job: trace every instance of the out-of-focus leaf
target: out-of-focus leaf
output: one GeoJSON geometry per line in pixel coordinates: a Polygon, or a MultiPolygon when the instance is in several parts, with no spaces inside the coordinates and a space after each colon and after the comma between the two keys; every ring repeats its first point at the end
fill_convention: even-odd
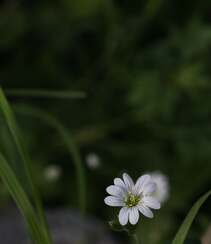
{"type": "Polygon", "coordinates": [[[0,176],[4,184],[16,203],[22,214],[27,224],[28,230],[32,239],[33,243],[39,244],[44,243],[42,244],[47,244],[49,243],[46,239],[44,230],[42,228],[39,224],[39,222],[37,218],[36,213],[26,194],[24,190],[20,184],[16,176],[6,160],[2,154],[0,152],[0,176]]]}
{"type": "Polygon", "coordinates": [[[62,99],[70,99],[81,98],[85,98],[86,96],[87,95],[83,92],[79,91],[56,91],[50,90],[32,89],[8,89],[4,91],[7,95],[17,97],[28,97],[39,98],[43,98],[62,99]]]}
{"type": "Polygon", "coordinates": [[[81,212],[84,213],[86,208],[86,191],[85,174],[82,162],[79,151],[75,143],[69,130],[58,120],[53,116],[47,112],[37,108],[35,108],[31,106],[16,106],[15,109],[17,112],[31,116],[36,117],[40,119],[55,129],[56,129],[63,141],[66,146],[69,153],[75,165],[78,188],[78,192],[79,200],[78,200],[81,212]]]}
{"type": "Polygon", "coordinates": [[[31,160],[29,155],[25,147],[25,145],[18,127],[16,121],[15,117],[11,108],[7,100],[1,87],[0,88],[0,110],[1,110],[7,124],[10,132],[21,157],[23,164],[23,170],[25,171],[27,180],[30,188],[33,200],[35,204],[39,219],[41,225],[46,235],[46,239],[48,239],[48,243],[52,243],[50,234],[48,230],[48,226],[46,220],[43,207],[41,201],[38,191],[33,181],[32,173],[31,168],[31,160]]]}
{"type": "Polygon", "coordinates": [[[208,192],[200,198],[199,199],[193,206],[189,212],[187,216],[179,229],[172,243],[173,244],[183,244],[185,240],[189,230],[192,224],[194,219],[203,203],[204,203],[211,194],[211,190],[208,192]]]}

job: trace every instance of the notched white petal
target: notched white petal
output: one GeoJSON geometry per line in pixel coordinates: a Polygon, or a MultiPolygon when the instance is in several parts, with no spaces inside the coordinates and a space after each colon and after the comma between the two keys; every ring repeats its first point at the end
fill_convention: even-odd
{"type": "Polygon", "coordinates": [[[146,195],[154,193],[156,190],[156,186],[157,188],[156,183],[152,182],[148,183],[148,184],[144,186],[143,191],[144,195],[146,195]]]}
{"type": "Polygon", "coordinates": [[[112,185],[108,187],[107,186],[106,190],[108,194],[119,197],[123,197],[124,193],[123,190],[118,186],[112,185]]]}
{"type": "Polygon", "coordinates": [[[129,216],[129,221],[132,225],[136,225],[139,219],[139,213],[137,207],[134,207],[130,209],[129,216]]]}
{"type": "Polygon", "coordinates": [[[111,196],[109,196],[104,199],[105,204],[109,205],[107,206],[120,207],[124,205],[124,204],[122,200],[123,199],[121,199],[117,197],[111,196]]]}
{"type": "Polygon", "coordinates": [[[154,197],[146,196],[141,200],[145,203],[143,204],[149,207],[149,208],[156,209],[160,209],[161,205],[160,202],[154,197]]]}
{"type": "Polygon", "coordinates": [[[168,177],[160,172],[159,171],[152,173],[151,174],[152,180],[157,184],[157,188],[155,193],[152,194],[162,203],[166,201],[168,199],[169,195],[170,192],[168,191],[170,190],[169,187],[170,187],[168,177]]]}
{"type": "Polygon", "coordinates": [[[134,183],[131,177],[126,173],[123,174],[123,179],[126,186],[128,190],[128,191],[132,191],[133,187],[134,187],[134,183]]]}
{"type": "Polygon", "coordinates": [[[138,208],[141,213],[145,216],[149,218],[153,218],[154,215],[153,214],[151,210],[147,207],[141,204],[137,206],[139,207],[138,208]]]}
{"type": "Polygon", "coordinates": [[[123,209],[122,207],[119,213],[119,221],[122,226],[126,225],[128,222],[129,213],[129,209],[127,207],[123,207],[123,209]]]}
{"type": "Polygon", "coordinates": [[[151,180],[151,176],[146,174],[147,175],[144,175],[138,178],[138,180],[136,182],[134,189],[134,193],[136,194],[140,194],[143,190],[144,186],[149,183],[150,183],[151,180]]]}
{"type": "Polygon", "coordinates": [[[124,189],[126,189],[125,183],[124,183],[122,179],[118,178],[115,178],[114,181],[114,185],[118,186],[124,189]]]}

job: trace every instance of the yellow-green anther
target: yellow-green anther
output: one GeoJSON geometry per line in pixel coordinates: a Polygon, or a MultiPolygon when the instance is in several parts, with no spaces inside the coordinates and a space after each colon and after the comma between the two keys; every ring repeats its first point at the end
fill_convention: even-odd
{"type": "Polygon", "coordinates": [[[131,207],[135,206],[139,203],[140,199],[140,197],[132,194],[129,194],[125,199],[125,203],[127,207],[131,207]]]}

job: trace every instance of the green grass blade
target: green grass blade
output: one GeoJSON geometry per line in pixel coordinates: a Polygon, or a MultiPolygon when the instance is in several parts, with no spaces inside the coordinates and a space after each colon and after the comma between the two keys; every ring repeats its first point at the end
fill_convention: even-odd
{"type": "Polygon", "coordinates": [[[186,217],[178,231],[172,243],[173,244],[183,244],[185,240],[189,230],[192,224],[194,219],[203,203],[204,203],[211,194],[211,191],[208,192],[200,198],[199,199],[193,206],[186,217]]]}
{"type": "Polygon", "coordinates": [[[32,89],[6,89],[5,92],[6,95],[16,97],[26,97],[41,98],[60,99],[78,99],[85,98],[86,96],[86,94],[84,92],[80,91],[56,91],[50,90],[32,89]]]}
{"type": "Polygon", "coordinates": [[[26,115],[36,117],[44,122],[56,130],[59,134],[67,148],[68,151],[70,155],[73,160],[75,166],[76,172],[77,181],[78,189],[79,195],[78,193],[79,198],[78,202],[80,207],[81,213],[85,213],[86,209],[86,189],[85,174],[82,162],[79,151],[77,147],[69,130],[63,125],[53,116],[46,112],[40,109],[32,107],[33,106],[16,106],[15,109],[16,112],[26,115]]]}
{"type": "Polygon", "coordinates": [[[36,214],[26,194],[13,171],[10,167],[3,155],[0,152],[0,176],[4,184],[7,188],[17,205],[23,216],[27,225],[32,241],[37,244],[46,243],[46,244],[49,242],[46,242],[44,234],[42,230],[39,225],[38,221],[36,217],[36,214]]]}
{"type": "Polygon", "coordinates": [[[42,204],[37,190],[34,184],[32,175],[31,166],[31,160],[27,151],[24,144],[21,134],[17,125],[15,117],[11,108],[7,100],[1,87],[0,88],[0,110],[1,110],[9,129],[14,141],[22,160],[23,164],[27,179],[29,186],[31,190],[33,200],[35,204],[40,222],[41,225],[46,232],[46,238],[50,239],[49,240],[49,243],[52,243],[51,237],[48,228],[42,204]]]}

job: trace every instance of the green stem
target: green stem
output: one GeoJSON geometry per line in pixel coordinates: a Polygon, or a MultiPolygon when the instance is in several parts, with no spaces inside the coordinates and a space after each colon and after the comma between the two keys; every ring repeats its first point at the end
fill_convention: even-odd
{"type": "Polygon", "coordinates": [[[62,99],[66,99],[85,98],[86,96],[87,95],[83,92],[81,91],[63,91],[65,90],[57,91],[52,90],[34,89],[30,89],[20,88],[18,89],[6,89],[5,92],[8,96],[21,97],[28,97],[39,98],[43,98],[62,99]]]}
{"type": "Polygon", "coordinates": [[[11,108],[9,103],[7,100],[1,87],[0,88],[0,109],[4,117],[10,132],[13,138],[15,144],[21,157],[23,162],[23,166],[30,188],[32,192],[31,192],[37,211],[39,220],[46,238],[46,242],[47,244],[51,244],[52,243],[52,239],[49,231],[47,222],[42,204],[39,193],[35,184],[33,180],[33,174],[31,159],[26,149],[25,144],[22,137],[18,125],[17,127],[16,119],[11,108]]]}
{"type": "Polygon", "coordinates": [[[132,236],[133,240],[133,243],[136,244],[142,244],[140,240],[139,239],[137,234],[133,234],[132,236]]]}
{"type": "Polygon", "coordinates": [[[84,167],[82,161],[79,150],[76,144],[70,131],[56,118],[52,115],[40,109],[24,105],[26,106],[16,106],[15,109],[16,112],[24,114],[29,116],[33,116],[38,118],[44,122],[49,125],[57,131],[62,139],[68,150],[68,151],[72,158],[75,166],[76,172],[77,182],[79,194],[78,196],[79,200],[78,199],[80,209],[82,214],[85,214],[86,210],[86,180],[84,167]]]}

